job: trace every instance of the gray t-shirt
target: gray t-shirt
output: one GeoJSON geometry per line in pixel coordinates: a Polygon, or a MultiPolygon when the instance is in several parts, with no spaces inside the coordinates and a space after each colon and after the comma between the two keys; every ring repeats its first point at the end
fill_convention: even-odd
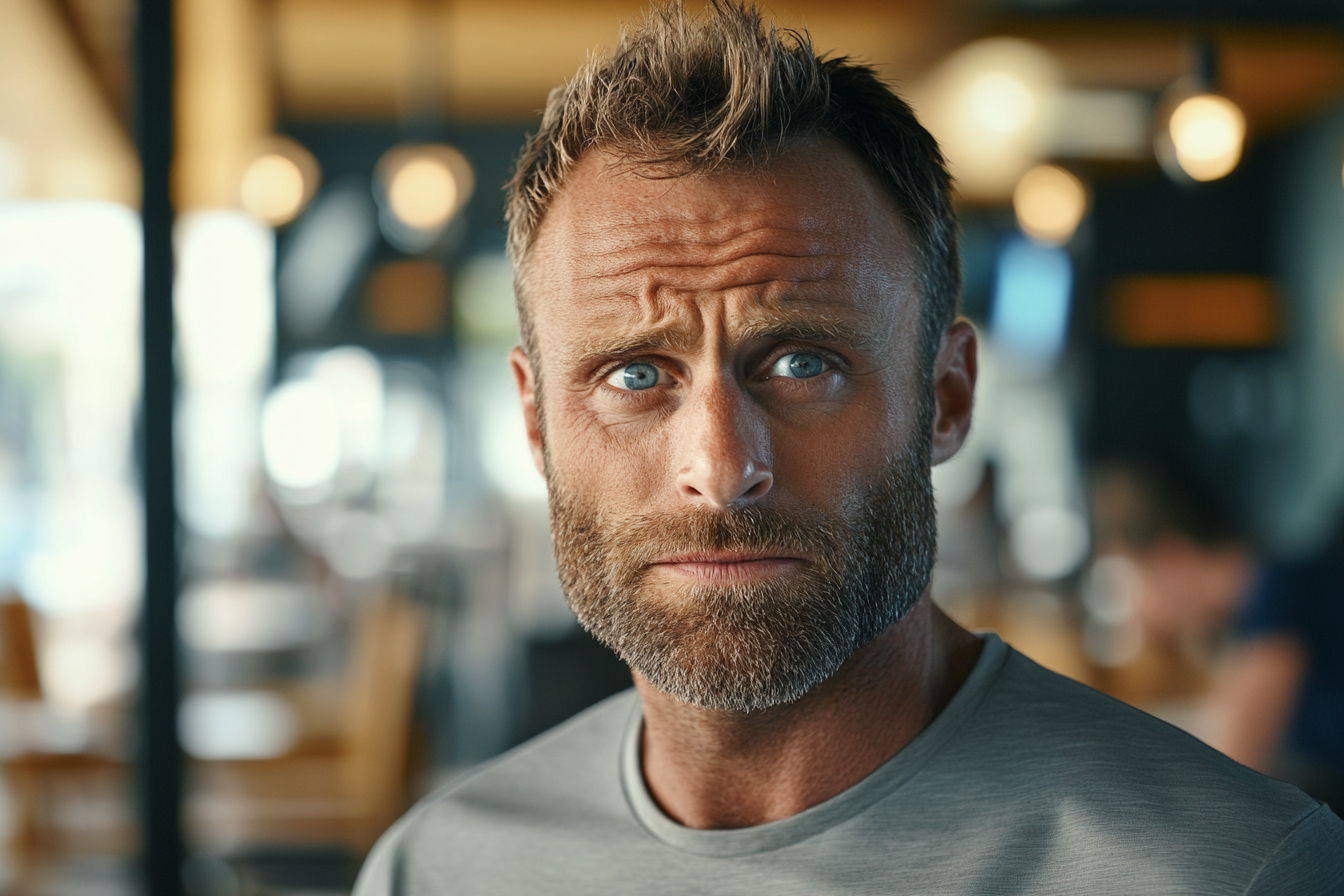
{"type": "Polygon", "coordinates": [[[420,896],[430,894],[912,894],[948,896],[1198,894],[1344,894],[1344,825],[1329,809],[1292,787],[1252,772],[1160,721],[1035,665],[991,634],[971,675],[940,715],[898,754],[852,788],[798,815],[762,826],[732,830],[694,830],[679,825],[661,812],[646,790],[638,758],[642,713],[633,691],[618,695],[425,799],[382,838],[361,873],[354,896],[420,896]]]}

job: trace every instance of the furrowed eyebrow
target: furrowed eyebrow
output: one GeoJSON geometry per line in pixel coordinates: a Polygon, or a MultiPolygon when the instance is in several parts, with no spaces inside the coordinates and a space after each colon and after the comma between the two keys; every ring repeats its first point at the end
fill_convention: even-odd
{"type": "MultiPolygon", "coordinates": [[[[827,342],[862,348],[869,346],[874,340],[846,322],[823,318],[794,319],[782,317],[753,320],[734,332],[734,336],[742,341],[827,342]]],[[[687,353],[694,350],[698,338],[681,327],[669,326],[591,340],[572,353],[578,365],[585,365],[599,360],[666,351],[687,353]]]]}
{"type": "Polygon", "coordinates": [[[680,327],[659,327],[652,329],[590,340],[573,353],[577,363],[583,365],[606,358],[628,356],[661,351],[690,352],[697,339],[680,327]]]}
{"type": "Polygon", "coordinates": [[[798,319],[781,318],[750,321],[735,334],[744,341],[766,340],[806,342],[830,342],[862,348],[874,341],[847,322],[831,319],[818,318],[798,319]]]}

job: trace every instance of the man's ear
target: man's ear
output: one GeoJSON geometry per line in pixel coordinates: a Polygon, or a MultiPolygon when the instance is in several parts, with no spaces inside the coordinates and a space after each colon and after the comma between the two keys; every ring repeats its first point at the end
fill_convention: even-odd
{"type": "Polygon", "coordinates": [[[538,472],[545,478],[546,474],[539,422],[536,387],[536,380],[531,361],[521,348],[515,345],[510,354],[510,361],[519,393],[527,437],[538,472]]]}
{"type": "Polygon", "coordinates": [[[958,318],[944,334],[934,366],[935,410],[932,432],[931,463],[935,465],[952,458],[964,443],[970,428],[975,384],[977,377],[977,336],[971,323],[964,318],[958,318]]]}

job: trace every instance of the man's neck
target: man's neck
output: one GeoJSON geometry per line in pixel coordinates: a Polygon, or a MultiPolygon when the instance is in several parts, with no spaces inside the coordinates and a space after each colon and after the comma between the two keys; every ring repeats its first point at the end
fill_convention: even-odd
{"type": "Polygon", "coordinates": [[[981,642],[942,614],[926,595],[908,614],[855,653],[836,674],[795,703],[756,713],[713,711],[682,702],[657,690],[637,672],[634,677],[643,705],[642,767],[649,792],[668,815],[687,827],[706,829],[741,828],[789,817],[845,791],[895,755],[934,719],[964,681],[978,657],[981,642]]]}

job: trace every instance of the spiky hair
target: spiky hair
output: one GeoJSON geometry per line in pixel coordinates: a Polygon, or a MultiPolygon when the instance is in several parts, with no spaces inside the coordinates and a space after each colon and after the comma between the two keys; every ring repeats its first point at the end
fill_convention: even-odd
{"type": "Polygon", "coordinates": [[[801,139],[828,138],[842,145],[867,165],[899,211],[914,240],[919,258],[923,302],[921,347],[927,369],[958,308],[961,285],[956,218],[951,205],[952,182],[937,142],[918,122],[911,108],[871,68],[844,57],[827,58],[814,52],[809,34],[765,24],[757,8],[730,0],[709,0],[702,15],[691,14],[680,1],[651,8],[640,23],[624,30],[611,56],[592,56],[569,83],[551,91],[539,130],[529,138],[507,190],[508,249],[514,264],[524,349],[534,356],[525,274],[527,257],[542,220],[573,166],[586,152],[599,151],[676,176],[760,167],[801,139]]]}

